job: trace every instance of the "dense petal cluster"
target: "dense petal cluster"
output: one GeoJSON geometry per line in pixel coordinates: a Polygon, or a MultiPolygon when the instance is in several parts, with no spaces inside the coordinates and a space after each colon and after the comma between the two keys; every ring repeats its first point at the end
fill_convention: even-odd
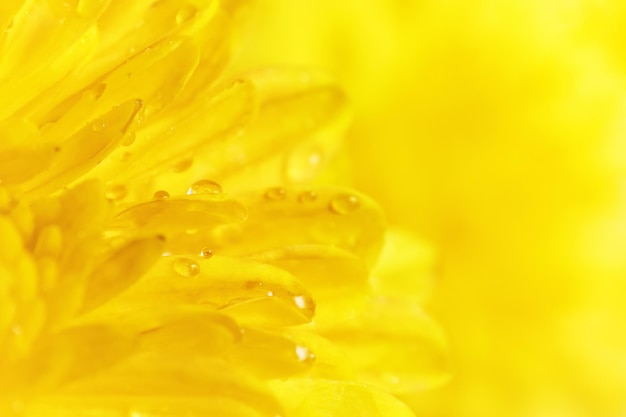
{"type": "Polygon", "coordinates": [[[323,75],[303,70],[265,69],[232,78],[222,76],[230,48],[232,23],[241,4],[209,0],[169,1],[9,1],[0,12],[1,100],[0,121],[0,238],[0,414],[4,416],[162,416],[195,415],[246,416],[413,415],[394,395],[420,390],[445,380],[445,339],[416,303],[427,289],[432,260],[415,240],[398,232],[389,232],[381,263],[375,266],[385,242],[385,221],[380,209],[369,197],[336,183],[346,176],[338,145],[349,120],[345,96],[334,82],[323,75]],[[418,271],[425,279],[408,280],[410,271],[418,271]]]}

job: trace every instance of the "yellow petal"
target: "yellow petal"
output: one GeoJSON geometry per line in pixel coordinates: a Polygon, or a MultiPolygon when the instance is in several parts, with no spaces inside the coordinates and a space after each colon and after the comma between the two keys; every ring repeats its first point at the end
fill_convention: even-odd
{"type": "Polygon", "coordinates": [[[49,335],[38,343],[29,357],[15,363],[0,375],[0,383],[3,393],[10,392],[19,397],[27,398],[35,394],[46,392],[59,386],[108,367],[117,362],[131,352],[134,342],[132,338],[117,331],[103,326],[88,326],[71,328],[57,334],[49,335]]]}
{"type": "Polygon", "coordinates": [[[377,386],[390,392],[401,393],[414,392],[442,384],[449,378],[449,370],[446,341],[442,330],[411,299],[387,298],[373,298],[361,313],[351,321],[338,322],[321,330],[321,334],[331,340],[348,354],[360,381],[377,386]]]}
{"type": "Polygon", "coordinates": [[[268,265],[216,255],[208,259],[201,256],[190,256],[162,257],[145,277],[121,296],[102,307],[100,314],[131,315],[138,309],[147,308],[155,303],[169,305],[173,312],[180,306],[211,311],[218,309],[240,321],[271,324],[275,326],[299,324],[310,321],[314,311],[314,302],[305,288],[290,274],[280,269],[268,265]]]}
{"type": "Polygon", "coordinates": [[[263,379],[272,378],[283,378],[306,371],[316,361],[316,355],[309,347],[290,338],[289,334],[275,331],[257,329],[253,327],[242,327],[241,332],[241,340],[230,350],[229,355],[234,362],[263,379]]]}
{"type": "Polygon", "coordinates": [[[283,381],[277,380],[271,381],[272,388],[285,407],[288,417],[294,416],[303,417],[340,417],[353,415],[363,417],[415,417],[411,410],[397,399],[382,391],[352,382],[331,380],[318,378],[312,379],[301,379],[294,378],[283,381]]]}
{"type": "Polygon", "coordinates": [[[114,108],[104,115],[92,121],[75,134],[71,136],[54,148],[55,156],[51,161],[44,174],[24,185],[25,190],[32,190],[37,189],[41,193],[48,191],[53,191],[75,179],[99,163],[117,146],[125,134],[128,127],[137,114],[143,104],[138,100],[132,100],[114,108]]]}
{"type": "Polygon", "coordinates": [[[413,297],[417,301],[426,302],[434,289],[436,276],[437,258],[433,247],[405,231],[397,229],[389,229],[386,234],[385,244],[380,259],[372,273],[371,279],[372,287],[376,294],[388,296],[413,297]]]}
{"type": "Polygon", "coordinates": [[[225,241],[214,239],[209,245],[217,251],[233,255],[247,255],[274,249],[301,244],[313,244],[335,246],[362,258],[369,267],[376,261],[382,244],[385,223],[381,210],[369,197],[351,190],[334,187],[320,187],[312,189],[278,187],[268,189],[263,193],[253,193],[242,195],[237,199],[249,209],[249,215],[247,221],[241,224],[235,236],[225,241]]]}
{"type": "Polygon", "coordinates": [[[250,255],[250,259],[279,267],[292,274],[302,282],[311,293],[317,304],[315,320],[316,324],[331,323],[353,316],[363,305],[365,296],[369,294],[370,288],[368,280],[369,274],[364,261],[351,253],[333,246],[313,245],[304,244],[284,247],[250,255]]]}
{"type": "Polygon", "coordinates": [[[320,148],[326,155],[316,154],[312,157],[331,159],[334,148],[337,144],[347,125],[348,116],[346,99],[340,88],[330,78],[309,71],[278,69],[272,69],[248,74],[259,95],[259,111],[257,116],[239,137],[233,139],[224,150],[219,150],[213,155],[216,160],[220,154],[231,157],[211,164],[214,169],[209,175],[220,179],[227,188],[248,189],[255,187],[260,183],[270,183],[297,182],[303,179],[313,179],[319,174],[318,169],[321,161],[310,166],[300,163],[299,157],[310,158],[309,149],[320,148]],[[304,151],[298,146],[308,146],[304,151]],[[294,156],[296,150],[301,153],[294,156]]]}
{"type": "Polygon", "coordinates": [[[91,274],[85,290],[84,301],[82,311],[86,312],[105,302],[131,285],[137,280],[148,270],[161,254],[165,245],[163,237],[154,237],[134,240],[117,250],[99,265],[95,267],[94,273],[91,274]]]}
{"type": "Polygon", "coordinates": [[[97,175],[106,175],[129,186],[132,196],[141,199],[148,199],[156,190],[163,189],[175,195],[184,193],[191,186],[189,178],[206,178],[219,180],[219,176],[212,175],[220,170],[222,165],[229,164],[230,159],[222,149],[229,146],[237,132],[244,128],[256,110],[256,99],[254,86],[247,80],[235,80],[224,84],[210,90],[205,90],[196,101],[189,103],[174,114],[153,121],[137,132],[135,144],[127,151],[130,156],[117,158],[121,161],[108,167],[97,175]],[[184,171],[180,169],[181,161],[191,161],[184,171]]]}
{"type": "Polygon", "coordinates": [[[90,410],[97,409],[105,415],[147,415],[170,417],[197,415],[240,417],[274,417],[284,414],[280,405],[262,383],[236,367],[218,358],[207,359],[176,357],[177,358],[145,356],[135,358],[111,370],[80,381],[60,391],[58,395],[43,398],[31,407],[27,415],[39,416],[58,415],[83,415],[90,410]]]}

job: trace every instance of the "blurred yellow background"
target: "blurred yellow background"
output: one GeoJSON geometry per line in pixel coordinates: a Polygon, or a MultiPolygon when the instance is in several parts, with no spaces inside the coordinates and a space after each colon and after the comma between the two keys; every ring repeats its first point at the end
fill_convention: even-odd
{"type": "Polygon", "coordinates": [[[356,187],[375,197],[387,212],[391,224],[404,227],[432,244],[438,256],[437,288],[428,308],[449,334],[454,376],[448,386],[407,398],[419,415],[455,417],[500,416],[625,416],[626,410],[626,94],[624,72],[626,68],[626,3],[618,0],[500,0],[423,0],[319,1],[263,0],[253,5],[235,62],[241,69],[268,63],[318,67],[335,75],[351,97],[355,120],[348,139],[356,187]]]}

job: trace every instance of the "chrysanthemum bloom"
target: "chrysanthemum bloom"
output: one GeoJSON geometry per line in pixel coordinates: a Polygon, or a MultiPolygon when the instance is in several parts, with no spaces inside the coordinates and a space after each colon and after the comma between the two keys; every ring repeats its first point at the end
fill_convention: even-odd
{"type": "Polygon", "coordinates": [[[322,75],[299,70],[265,70],[230,79],[220,75],[227,61],[237,3],[212,1],[11,1],[1,6],[0,135],[0,416],[325,416],[334,415],[409,416],[412,412],[392,395],[419,391],[444,379],[443,337],[417,304],[429,284],[432,255],[409,236],[391,232],[377,268],[385,231],[382,212],[370,198],[350,189],[332,185],[345,175],[345,162],[339,157],[338,142],[348,121],[345,97],[334,83],[322,75]]]}

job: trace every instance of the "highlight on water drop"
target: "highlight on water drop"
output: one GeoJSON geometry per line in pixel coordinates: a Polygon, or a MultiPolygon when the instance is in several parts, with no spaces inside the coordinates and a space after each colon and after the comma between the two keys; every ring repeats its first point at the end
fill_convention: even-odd
{"type": "Polygon", "coordinates": [[[223,192],[221,185],[214,181],[206,179],[202,179],[195,182],[190,186],[187,192],[187,195],[198,194],[219,194],[223,192]]]}
{"type": "Polygon", "coordinates": [[[311,190],[301,192],[298,196],[298,201],[301,203],[312,203],[316,201],[318,196],[316,192],[311,190]]]}
{"type": "Polygon", "coordinates": [[[280,200],[286,198],[287,193],[285,189],[282,187],[274,187],[267,189],[264,195],[266,199],[271,200],[280,200]]]}
{"type": "Polygon", "coordinates": [[[191,259],[187,258],[176,258],[172,264],[173,269],[179,276],[186,277],[191,277],[197,275],[200,271],[200,267],[197,262],[191,259]]]}
{"type": "Polygon", "coordinates": [[[128,190],[125,185],[119,184],[113,184],[106,187],[105,192],[105,196],[108,200],[113,201],[118,201],[123,199],[128,195],[128,190]]]}
{"type": "Polygon", "coordinates": [[[313,362],[316,358],[315,354],[307,347],[305,346],[297,345],[295,351],[296,355],[299,361],[304,363],[308,363],[313,362]]]}
{"type": "Polygon", "coordinates": [[[170,198],[170,193],[164,190],[158,190],[160,191],[156,191],[153,195],[153,200],[165,200],[170,198]]]}
{"type": "Polygon", "coordinates": [[[333,197],[329,205],[329,209],[333,212],[337,214],[344,215],[354,212],[359,209],[361,204],[360,199],[356,196],[352,194],[347,193],[343,193],[333,197]]]}
{"type": "Polygon", "coordinates": [[[211,258],[213,255],[213,250],[207,247],[203,247],[200,252],[200,256],[206,259],[211,258]]]}

